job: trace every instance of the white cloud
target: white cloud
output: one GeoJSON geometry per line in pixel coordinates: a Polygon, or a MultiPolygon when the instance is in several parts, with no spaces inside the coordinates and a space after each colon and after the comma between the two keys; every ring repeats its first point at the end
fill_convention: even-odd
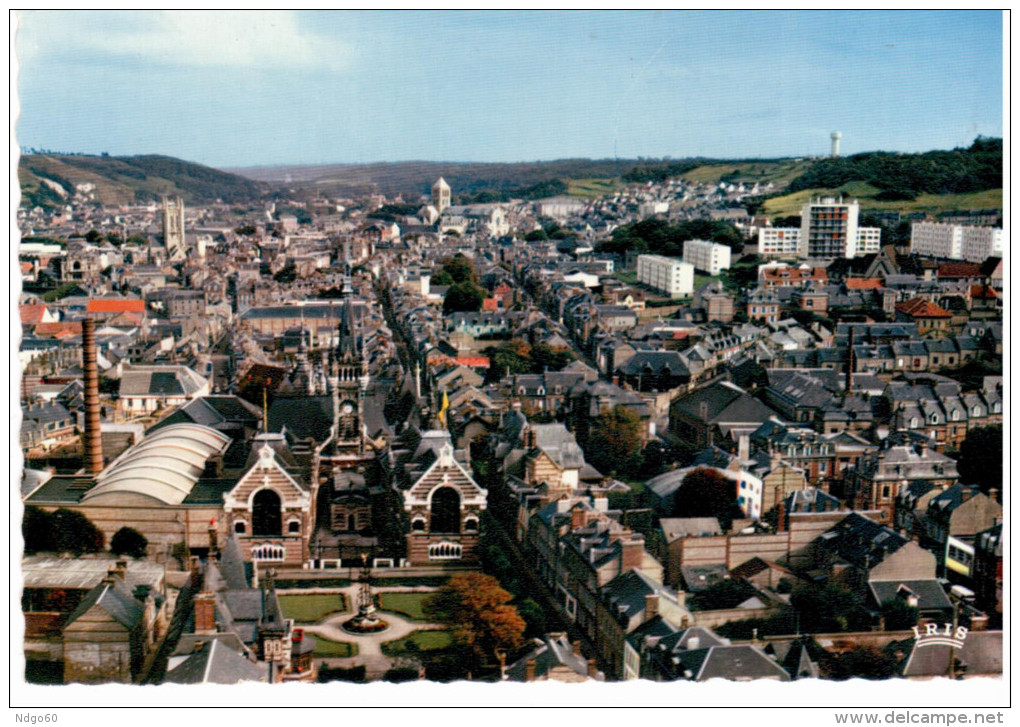
{"type": "Polygon", "coordinates": [[[349,67],[352,55],[349,47],[342,42],[316,35],[300,27],[294,11],[224,11],[166,10],[162,11],[66,12],[21,13],[21,50],[35,55],[75,49],[85,52],[98,52],[116,56],[130,56],[139,61],[163,65],[194,67],[306,69],[341,70],[349,67]]]}

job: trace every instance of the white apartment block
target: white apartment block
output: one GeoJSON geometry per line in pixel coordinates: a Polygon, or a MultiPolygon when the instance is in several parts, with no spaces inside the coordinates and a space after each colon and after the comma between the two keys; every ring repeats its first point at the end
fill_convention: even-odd
{"type": "Polygon", "coordinates": [[[731,249],[727,246],[703,240],[686,240],[683,246],[683,260],[693,265],[695,269],[700,270],[715,277],[723,270],[729,269],[731,264],[731,249]]]}
{"type": "Polygon", "coordinates": [[[931,222],[916,222],[911,225],[911,252],[924,256],[972,262],[982,262],[989,257],[1001,257],[1003,250],[1002,228],[980,227],[931,222]]]}
{"type": "Polygon", "coordinates": [[[758,239],[759,255],[763,257],[797,257],[800,246],[800,228],[789,228],[763,227],[758,230],[758,239]]]}
{"type": "Polygon", "coordinates": [[[637,259],[637,273],[638,281],[667,294],[672,298],[677,298],[693,294],[694,266],[681,260],[658,255],[639,255],[637,259]]]}
{"type": "Polygon", "coordinates": [[[801,217],[801,231],[798,254],[800,258],[822,259],[851,258],[876,252],[880,249],[880,228],[858,228],[858,221],[860,208],[856,200],[846,202],[841,198],[825,197],[812,199],[803,205],[801,217]]]}

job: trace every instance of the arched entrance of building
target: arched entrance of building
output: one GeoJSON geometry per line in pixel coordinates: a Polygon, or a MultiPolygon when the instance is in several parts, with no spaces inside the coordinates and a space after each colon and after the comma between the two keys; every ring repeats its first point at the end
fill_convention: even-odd
{"type": "Polygon", "coordinates": [[[252,512],[253,536],[282,536],[282,522],[281,499],[272,489],[263,489],[256,493],[253,499],[252,512]]]}
{"type": "Polygon", "coordinates": [[[433,494],[430,508],[431,516],[430,533],[460,533],[460,494],[454,487],[442,487],[433,494]]]}

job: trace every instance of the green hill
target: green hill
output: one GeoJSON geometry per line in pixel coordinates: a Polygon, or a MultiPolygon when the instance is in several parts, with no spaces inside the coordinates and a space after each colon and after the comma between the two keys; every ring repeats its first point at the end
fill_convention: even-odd
{"type": "Polygon", "coordinates": [[[123,157],[74,155],[29,154],[21,157],[19,168],[19,179],[22,189],[22,204],[29,206],[52,206],[60,203],[65,197],[58,188],[71,195],[78,184],[95,184],[95,199],[102,204],[130,204],[160,199],[164,195],[180,195],[186,203],[211,202],[218,199],[228,203],[237,203],[260,197],[268,190],[267,185],[229,173],[170,157],[158,155],[147,155],[123,157]]]}

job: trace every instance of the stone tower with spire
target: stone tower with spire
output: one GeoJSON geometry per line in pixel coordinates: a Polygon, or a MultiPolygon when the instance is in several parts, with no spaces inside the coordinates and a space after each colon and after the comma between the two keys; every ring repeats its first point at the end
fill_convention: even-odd
{"type": "Polygon", "coordinates": [[[452,191],[450,187],[444,178],[440,177],[433,185],[431,189],[432,200],[432,204],[440,214],[451,205],[452,191]]]}
{"type": "Polygon", "coordinates": [[[333,355],[331,375],[335,449],[337,453],[361,453],[365,452],[364,423],[364,397],[370,381],[361,323],[355,313],[350,265],[346,261],[342,293],[342,307],[337,328],[337,340],[333,355]]]}

